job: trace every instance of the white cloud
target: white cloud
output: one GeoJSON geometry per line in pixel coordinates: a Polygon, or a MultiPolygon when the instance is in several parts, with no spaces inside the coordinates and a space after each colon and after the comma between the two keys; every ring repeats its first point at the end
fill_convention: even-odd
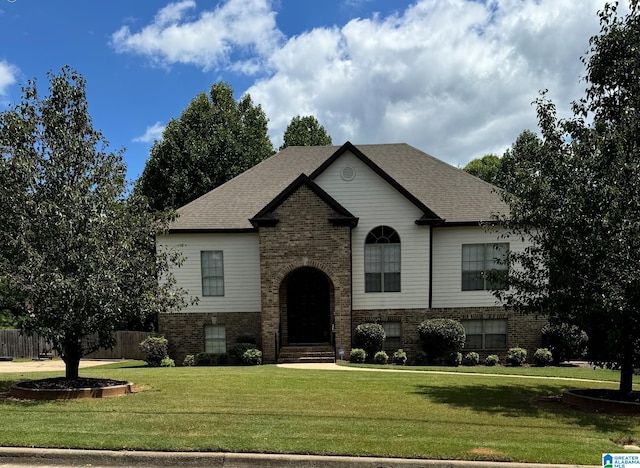
{"type": "Polygon", "coordinates": [[[18,72],[18,68],[15,66],[5,61],[0,60],[0,96],[6,96],[8,87],[16,83],[18,72]]]}
{"type": "Polygon", "coordinates": [[[133,139],[134,142],[151,143],[162,138],[162,134],[164,130],[165,126],[160,123],[162,122],[157,122],[151,126],[148,126],[144,134],[140,136],[133,139]]]}
{"type": "Polygon", "coordinates": [[[294,115],[314,114],[338,144],[350,139],[353,143],[407,142],[453,164],[463,165],[471,159],[489,152],[502,153],[524,129],[537,129],[535,110],[531,105],[539,90],[547,88],[560,110],[569,108],[569,103],[582,95],[584,84],[578,80],[585,72],[578,58],[587,50],[589,37],[598,32],[597,10],[602,7],[600,0],[577,2],[573,0],[497,0],[490,2],[459,0],[421,0],[396,16],[355,19],[341,27],[319,28],[291,38],[270,56],[271,75],[257,81],[248,90],[254,102],[261,104],[270,120],[270,133],[275,147],[279,146],[285,128],[294,115]]]}
{"type": "Polygon", "coordinates": [[[158,11],[152,23],[133,33],[128,26],[123,26],[111,36],[111,45],[120,53],[134,53],[146,56],[155,64],[170,65],[177,63],[192,64],[207,70],[220,66],[226,67],[239,58],[248,65],[233,68],[247,72],[254,72],[256,59],[270,54],[277,46],[282,36],[275,23],[275,12],[271,10],[269,0],[228,0],[212,10],[204,11],[198,15],[188,16],[197,8],[194,0],[183,0],[166,6],[158,11]]]}

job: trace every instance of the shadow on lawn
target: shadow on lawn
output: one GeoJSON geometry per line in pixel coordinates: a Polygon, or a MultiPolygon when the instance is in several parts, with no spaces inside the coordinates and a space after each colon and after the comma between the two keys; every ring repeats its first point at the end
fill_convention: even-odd
{"type": "Polygon", "coordinates": [[[533,388],[519,387],[511,385],[461,385],[453,387],[441,387],[422,385],[416,387],[415,393],[422,395],[434,402],[507,417],[543,417],[547,414],[553,413],[566,419],[570,423],[585,427],[592,427],[600,432],[623,431],[629,431],[635,429],[639,420],[637,418],[585,412],[565,405],[560,402],[560,396],[557,386],[545,385],[540,385],[533,388]]]}

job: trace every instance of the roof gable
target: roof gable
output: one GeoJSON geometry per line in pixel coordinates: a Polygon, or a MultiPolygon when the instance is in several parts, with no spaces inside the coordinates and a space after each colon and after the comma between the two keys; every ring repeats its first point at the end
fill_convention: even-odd
{"type": "Polygon", "coordinates": [[[359,159],[400,193],[423,212],[424,214],[420,219],[416,221],[419,224],[425,224],[440,223],[444,221],[421,201],[400,184],[379,166],[370,159],[361,151],[351,143],[347,141],[332,155],[323,163],[310,175],[310,179],[315,179],[341,156],[348,151],[359,159]]]}
{"type": "Polygon", "coordinates": [[[279,221],[274,215],[274,211],[287,199],[302,186],[306,186],[308,188],[335,212],[335,216],[328,219],[335,225],[348,225],[354,228],[357,224],[358,218],[353,216],[348,210],[341,205],[305,174],[302,174],[281,192],[254,216],[249,220],[254,227],[273,226],[279,221]]]}

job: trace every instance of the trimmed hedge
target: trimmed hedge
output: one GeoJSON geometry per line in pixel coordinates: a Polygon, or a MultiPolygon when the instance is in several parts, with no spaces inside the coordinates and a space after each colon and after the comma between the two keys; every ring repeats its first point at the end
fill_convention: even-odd
{"type": "Polygon", "coordinates": [[[506,361],[507,365],[510,365],[514,367],[518,367],[524,365],[527,359],[527,350],[519,347],[510,348],[507,352],[506,361]]]}
{"type": "Polygon", "coordinates": [[[354,331],[353,342],[355,347],[363,349],[370,358],[373,358],[377,352],[382,350],[384,341],[386,336],[382,325],[375,323],[365,323],[357,326],[354,331]]]}
{"type": "Polygon", "coordinates": [[[464,357],[461,363],[465,366],[476,366],[479,364],[480,360],[479,354],[476,352],[468,352],[464,357]]]}
{"type": "Polygon", "coordinates": [[[364,363],[366,359],[367,355],[367,354],[364,349],[360,348],[353,348],[350,353],[350,362],[357,363],[364,363]]]}
{"type": "Polygon", "coordinates": [[[455,365],[452,363],[457,362],[457,355],[463,348],[466,336],[464,329],[461,323],[455,320],[449,319],[432,319],[422,322],[418,327],[418,332],[422,345],[424,351],[425,351],[428,364],[445,365],[455,365]]]}
{"type": "Polygon", "coordinates": [[[377,364],[387,364],[389,358],[387,353],[384,351],[379,351],[375,354],[374,358],[374,362],[377,364]]]}
{"type": "Polygon", "coordinates": [[[538,348],[534,354],[533,359],[535,365],[539,367],[543,367],[550,366],[553,362],[553,357],[551,351],[545,348],[538,348]]]}
{"type": "Polygon", "coordinates": [[[499,356],[494,354],[490,355],[489,354],[485,360],[485,366],[495,366],[499,364],[500,362],[499,356]]]}
{"type": "Polygon", "coordinates": [[[164,359],[168,358],[168,340],[163,336],[150,336],[144,340],[139,344],[139,348],[145,356],[144,360],[146,361],[149,366],[156,367],[160,367],[164,359]]]}

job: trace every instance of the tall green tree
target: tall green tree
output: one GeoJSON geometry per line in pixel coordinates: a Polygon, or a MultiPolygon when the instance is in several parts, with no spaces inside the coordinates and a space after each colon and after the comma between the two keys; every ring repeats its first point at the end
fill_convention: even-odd
{"type": "Polygon", "coordinates": [[[502,220],[507,229],[534,242],[525,252],[509,254],[514,267],[510,269],[510,290],[495,293],[509,305],[523,312],[549,313],[552,320],[578,326],[589,335],[588,358],[593,361],[617,363],[621,370],[619,390],[623,393],[631,392],[634,366],[639,365],[640,331],[640,115],[640,11],[638,1],[631,1],[628,14],[618,15],[616,3],[606,5],[600,13],[601,32],[590,39],[590,50],[583,60],[586,67],[586,95],[573,104],[573,118],[558,120],[554,106],[543,94],[537,102],[537,108],[541,137],[528,133],[522,134],[505,157],[504,198],[512,212],[502,220]]]}
{"type": "Polygon", "coordinates": [[[464,171],[477,177],[487,182],[495,185],[499,185],[500,171],[502,159],[495,154],[487,154],[480,158],[476,158],[469,162],[463,169],[464,171]]]}
{"type": "Polygon", "coordinates": [[[281,151],[289,146],[325,146],[332,145],[332,139],[323,126],[319,124],[318,120],[313,116],[296,116],[291,121],[284,132],[283,139],[283,143],[279,149],[281,151]]]}
{"type": "Polygon", "coordinates": [[[65,361],[67,379],[77,379],[80,357],[100,348],[111,347],[114,343],[113,331],[122,323],[132,317],[173,310],[184,305],[184,297],[176,288],[168,267],[180,258],[170,252],[160,252],[157,258],[148,254],[153,248],[156,231],[167,227],[168,217],[152,215],[144,199],[134,196],[126,199],[125,165],[120,152],[109,152],[103,135],[93,128],[87,105],[84,78],[66,66],[57,76],[49,72],[49,95],[40,96],[35,81],[29,81],[23,92],[21,102],[0,114],[0,214],[4,226],[0,233],[0,268],[10,290],[24,299],[26,314],[20,319],[20,327],[28,334],[38,334],[50,342],[65,361]],[[158,283],[160,276],[166,280],[158,283]]]}
{"type": "Polygon", "coordinates": [[[253,105],[250,95],[246,94],[238,101],[234,100],[232,87],[228,84],[220,82],[211,87],[209,94],[201,93],[194,98],[178,119],[172,119],[163,131],[162,139],[154,143],[148,160],[135,188],[136,192],[147,197],[152,209],[179,208],[243,172],[274,153],[273,146],[267,135],[267,119],[260,105],[253,105]]]}

